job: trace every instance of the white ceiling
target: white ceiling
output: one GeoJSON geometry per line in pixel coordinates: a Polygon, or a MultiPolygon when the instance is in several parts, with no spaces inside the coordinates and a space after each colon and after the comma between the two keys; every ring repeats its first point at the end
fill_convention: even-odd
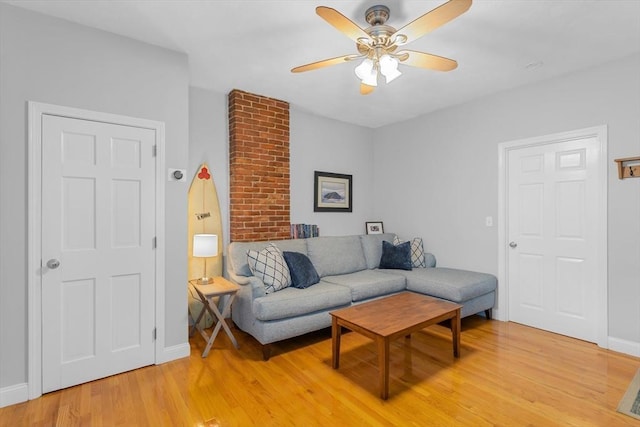
{"type": "Polygon", "coordinates": [[[440,28],[407,45],[407,49],[424,51],[458,60],[459,68],[447,73],[400,66],[404,74],[389,85],[381,84],[372,95],[359,95],[359,82],[353,72],[357,61],[299,74],[291,74],[290,69],[299,65],[356,52],[354,43],[315,14],[315,7],[321,5],[335,8],[360,26],[365,27],[364,12],[370,6],[381,3],[391,7],[391,16],[387,23],[397,29],[445,1],[356,0],[225,1],[133,0],[7,0],[8,3],[186,53],[189,59],[191,85],[227,94],[234,88],[287,101],[305,111],[347,122],[373,128],[397,122],[496,92],[605,63],[640,51],[640,0],[475,0],[468,12],[440,28]]]}

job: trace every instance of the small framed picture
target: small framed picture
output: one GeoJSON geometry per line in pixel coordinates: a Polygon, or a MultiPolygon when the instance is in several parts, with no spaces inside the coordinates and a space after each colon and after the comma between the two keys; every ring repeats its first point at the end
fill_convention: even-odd
{"type": "Polygon", "coordinates": [[[314,188],[314,212],[352,212],[352,175],[315,171],[314,176],[315,183],[314,188]]]}
{"type": "Polygon", "coordinates": [[[366,222],[366,234],[383,234],[384,232],[383,226],[383,222],[379,221],[375,222],[366,222]]]}

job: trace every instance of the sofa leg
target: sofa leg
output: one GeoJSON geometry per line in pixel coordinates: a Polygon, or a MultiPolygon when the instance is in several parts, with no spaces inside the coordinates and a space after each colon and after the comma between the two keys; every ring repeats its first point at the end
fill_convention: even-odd
{"type": "Polygon", "coordinates": [[[269,344],[265,344],[263,345],[262,346],[263,360],[266,361],[268,361],[270,357],[271,353],[271,345],[269,344]]]}
{"type": "Polygon", "coordinates": [[[487,320],[491,320],[492,318],[492,310],[491,308],[486,310],[485,311],[485,316],[487,320]]]}

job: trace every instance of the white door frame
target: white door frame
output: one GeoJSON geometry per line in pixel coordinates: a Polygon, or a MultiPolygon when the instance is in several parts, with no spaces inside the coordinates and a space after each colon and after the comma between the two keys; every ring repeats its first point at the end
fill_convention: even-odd
{"type": "Polygon", "coordinates": [[[165,261],[164,232],[165,215],[164,211],[165,185],[164,175],[165,163],[164,154],[165,124],[161,122],[36,102],[28,102],[28,233],[27,238],[28,264],[28,313],[27,322],[28,344],[28,384],[29,400],[42,396],[42,343],[41,244],[41,226],[42,214],[41,209],[42,189],[41,182],[42,160],[42,115],[50,115],[150,129],[155,131],[156,139],[155,203],[156,229],[155,296],[155,324],[156,330],[155,353],[155,364],[161,363],[161,356],[164,348],[165,310],[165,278],[164,269],[165,261]]]}
{"type": "Polygon", "coordinates": [[[608,272],[607,259],[608,255],[607,240],[607,184],[608,180],[607,131],[607,125],[605,125],[542,136],[500,143],[498,147],[499,165],[498,227],[498,309],[494,311],[498,320],[509,321],[508,300],[509,285],[508,280],[508,253],[506,249],[508,244],[508,193],[508,173],[509,169],[508,160],[510,151],[530,147],[557,143],[590,137],[596,137],[599,143],[600,157],[597,164],[599,176],[602,178],[598,183],[597,191],[599,199],[597,216],[598,220],[597,244],[598,248],[597,264],[598,302],[596,317],[597,321],[597,343],[600,347],[608,348],[608,272]]]}

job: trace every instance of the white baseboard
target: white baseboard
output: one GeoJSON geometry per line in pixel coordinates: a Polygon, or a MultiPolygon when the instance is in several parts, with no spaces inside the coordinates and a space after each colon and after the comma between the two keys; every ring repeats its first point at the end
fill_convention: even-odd
{"type": "Polygon", "coordinates": [[[6,387],[0,389],[0,408],[11,405],[27,401],[29,396],[28,391],[28,383],[22,383],[6,387]]]}
{"type": "Polygon", "coordinates": [[[608,345],[609,349],[615,351],[637,357],[640,357],[640,343],[638,342],[629,341],[618,338],[612,337],[608,337],[608,345]]]}
{"type": "Polygon", "coordinates": [[[190,346],[188,342],[184,343],[173,346],[164,348],[161,354],[159,354],[155,364],[160,364],[168,362],[182,358],[190,356],[190,346]]]}
{"type": "MultiPolygon", "coordinates": [[[[27,383],[22,383],[2,388],[0,388],[0,408],[27,401],[29,400],[29,392],[27,383]]],[[[165,348],[163,352],[159,356],[156,364],[166,363],[167,362],[190,356],[190,347],[189,342],[165,348]]]]}
{"type": "Polygon", "coordinates": [[[501,310],[494,308],[492,314],[492,318],[495,320],[503,321],[507,321],[506,316],[504,316],[504,314],[501,310]]]}

